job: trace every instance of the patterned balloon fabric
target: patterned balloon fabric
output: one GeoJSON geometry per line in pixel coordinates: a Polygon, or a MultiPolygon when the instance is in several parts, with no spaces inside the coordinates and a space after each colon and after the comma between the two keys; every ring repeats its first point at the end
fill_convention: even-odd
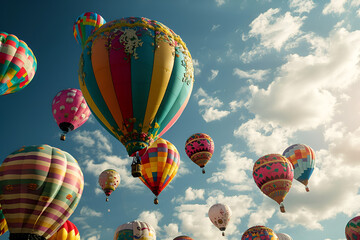
{"type": "Polygon", "coordinates": [[[194,72],[191,55],[182,39],[166,26],[156,21],[137,17],[130,17],[109,22],[103,25],[89,37],[80,59],[79,76],[80,86],[85,98],[96,118],[103,126],[108,131],[125,146],[129,156],[134,156],[136,152],[148,147],[154,141],[165,133],[176,121],[182,113],[189,100],[193,86],[194,72]]]}
{"type": "Polygon", "coordinates": [[[290,146],[284,151],[283,155],[292,163],[294,170],[294,178],[306,186],[306,190],[309,191],[308,186],[307,188],[308,182],[313,172],[315,165],[315,156],[314,152],[311,147],[308,146],[304,144],[295,144],[290,146]]]}
{"type": "Polygon", "coordinates": [[[145,222],[139,221],[134,221],[121,225],[116,229],[113,240],[156,240],[156,234],[154,228],[149,224],[145,222]]]}
{"type": "Polygon", "coordinates": [[[173,239],[174,240],[195,240],[187,236],[179,236],[173,239]]]}
{"type": "Polygon", "coordinates": [[[347,240],[359,240],[360,238],[360,216],[358,216],[353,218],[347,223],[347,224],[345,228],[345,235],[347,240]]]}
{"type": "Polygon", "coordinates": [[[106,169],[108,170],[104,170],[99,176],[99,184],[102,189],[107,197],[110,196],[113,191],[119,186],[120,182],[120,177],[119,173],[115,170],[111,169],[106,169]]]}
{"type": "Polygon", "coordinates": [[[57,148],[46,145],[24,146],[12,153],[4,160],[0,168],[0,201],[8,226],[10,233],[10,238],[19,234],[23,237],[27,239],[23,234],[35,235],[46,239],[53,235],[60,226],[68,219],[75,209],[81,197],[83,191],[84,181],[82,172],[76,160],[68,153],[57,148]]]}
{"type": "Polygon", "coordinates": [[[228,224],[230,220],[230,218],[232,214],[230,207],[224,204],[219,203],[212,206],[211,206],[208,212],[208,215],[211,221],[219,230],[224,231],[225,231],[228,224]]]}
{"type": "Polygon", "coordinates": [[[0,32],[0,95],[4,95],[16,92],[20,90],[29,84],[33,78],[35,74],[37,67],[37,61],[32,51],[24,41],[20,40],[14,35],[5,33],[6,32],[0,32]]]}
{"type": "Polygon", "coordinates": [[[293,240],[292,237],[291,238],[288,234],[282,233],[276,233],[277,236],[279,240],[293,240]]]}
{"type": "Polygon", "coordinates": [[[208,162],[211,158],[214,152],[214,143],[211,137],[208,135],[204,133],[198,133],[194,134],[188,138],[185,144],[185,149],[186,153],[191,160],[200,167],[203,168],[208,162]]]}
{"type": "Polygon", "coordinates": [[[278,239],[277,235],[273,232],[273,230],[264,226],[254,226],[245,231],[243,235],[242,236],[241,240],[278,240],[278,239]]]}
{"type": "Polygon", "coordinates": [[[57,231],[56,233],[49,238],[49,240],[80,240],[80,234],[76,226],[71,221],[67,220],[57,231]]]}
{"type": "Polygon", "coordinates": [[[8,228],[7,223],[3,214],[3,212],[0,204],[0,236],[4,234],[4,233],[8,231],[8,228]]]}

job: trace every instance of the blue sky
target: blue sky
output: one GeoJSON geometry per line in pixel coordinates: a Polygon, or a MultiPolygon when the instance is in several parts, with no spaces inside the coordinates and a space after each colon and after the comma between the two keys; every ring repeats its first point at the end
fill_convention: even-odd
{"type": "MultiPolygon", "coordinates": [[[[360,77],[360,0],[326,0],[322,1],[302,0],[277,1],[197,0],[167,1],[163,0],[103,1],[20,1],[3,1],[0,19],[0,31],[14,34],[26,42],[33,51],[38,61],[38,69],[32,82],[20,92],[0,97],[2,109],[0,121],[0,159],[5,159],[8,154],[24,145],[48,144],[68,152],[78,160],[85,177],[84,195],[70,220],[78,227],[83,240],[111,239],[117,226],[136,219],[149,222],[156,230],[158,240],[170,240],[180,235],[187,235],[197,240],[240,239],[245,230],[254,225],[264,225],[278,232],[287,233],[295,240],[345,240],[344,228],[347,222],[360,213],[360,162],[358,158],[360,154],[360,77]],[[65,143],[59,140],[60,132],[51,114],[51,102],[56,93],[67,88],[79,88],[77,73],[82,48],[75,41],[72,31],[73,22],[81,14],[88,11],[96,12],[109,21],[128,16],[139,16],[160,21],[180,35],[192,55],[195,68],[195,82],[191,98],[181,117],[163,137],[173,143],[179,151],[181,158],[180,170],[173,181],[159,196],[160,205],[153,205],[153,194],[137,179],[131,177],[129,166],[132,159],[128,158],[125,148],[96,122],[94,117],[67,137],[65,143]],[[269,153],[281,153],[293,143],[303,143],[312,147],[316,155],[316,168],[310,181],[310,192],[306,193],[303,186],[295,181],[284,202],[288,212],[281,214],[276,203],[262,194],[252,179],[252,166],[258,158],[269,153]],[[186,139],[195,132],[207,132],[215,141],[215,153],[207,166],[205,175],[186,155],[184,149],[186,139]],[[218,202],[225,203],[232,209],[233,215],[224,238],[207,217],[209,207],[218,202]],[[117,169],[121,177],[120,187],[111,195],[110,202],[106,203],[105,198],[97,183],[99,174],[106,168],[117,169]]],[[[0,239],[8,238],[6,233],[0,239]]]]}

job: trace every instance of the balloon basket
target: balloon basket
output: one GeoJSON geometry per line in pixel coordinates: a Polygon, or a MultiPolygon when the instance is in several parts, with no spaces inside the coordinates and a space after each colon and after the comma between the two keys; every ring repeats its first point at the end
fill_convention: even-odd
{"type": "Polygon", "coordinates": [[[159,203],[159,199],[158,201],[157,196],[154,200],[154,204],[157,205],[159,203]]]}
{"type": "Polygon", "coordinates": [[[308,192],[310,191],[308,186],[305,187],[307,193],[308,192]]]}
{"type": "Polygon", "coordinates": [[[222,232],[222,236],[225,236],[225,234],[226,233],[222,232]]]}
{"type": "Polygon", "coordinates": [[[285,208],[282,202],[280,205],[280,211],[283,213],[285,213],[285,208]]]}
{"type": "Polygon", "coordinates": [[[109,200],[107,196],[106,198],[106,202],[110,201],[109,200]]]}
{"type": "Polygon", "coordinates": [[[60,140],[65,141],[66,137],[63,133],[60,137],[60,140]]]}
{"type": "Polygon", "coordinates": [[[202,169],[202,173],[205,174],[205,169],[202,169]]]}
{"type": "Polygon", "coordinates": [[[131,167],[131,172],[133,177],[135,178],[140,177],[142,176],[141,169],[141,164],[137,163],[136,164],[132,164],[131,167]]]}

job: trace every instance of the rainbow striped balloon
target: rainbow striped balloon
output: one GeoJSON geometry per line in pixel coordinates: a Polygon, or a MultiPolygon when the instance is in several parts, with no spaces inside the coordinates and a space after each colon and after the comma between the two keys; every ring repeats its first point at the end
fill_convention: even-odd
{"type": "Polygon", "coordinates": [[[193,239],[187,236],[179,236],[173,239],[174,240],[193,240],[193,239]]]}
{"type": "Polygon", "coordinates": [[[89,36],[98,29],[106,22],[103,17],[96,13],[92,12],[86,12],[84,13],[78,17],[73,26],[73,33],[76,40],[81,45],[83,49],[89,36]]]}
{"type": "Polygon", "coordinates": [[[16,92],[20,90],[29,84],[33,78],[35,74],[37,67],[37,61],[31,49],[27,45],[24,41],[20,40],[14,35],[3,32],[0,32],[0,95],[4,95],[16,92]]]}
{"type": "Polygon", "coordinates": [[[167,27],[157,21],[136,17],[130,17],[106,23],[89,37],[80,59],[79,78],[81,90],[90,108],[99,122],[115,137],[125,146],[129,156],[133,156],[136,152],[148,147],[151,143],[164,134],[179,118],[188,102],[193,86],[193,66],[191,56],[185,44],[180,37],[167,27]]]}
{"type": "Polygon", "coordinates": [[[346,238],[348,240],[359,240],[360,238],[360,216],[359,216],[352,218],[347,224],[345,228],[345,232],[346,238]]]}
{"type": "Polygon", "coordinates": [[[0,168],[0,200],[10,233],[10,238],[26,239],[30,236],[35,236],[41,239],[48,239],[68,219],[75,209],[81,197],[83,191],[84,181],[82,172],[76,160],[68,153],[57,148],[52,147],[48,145],[37,145],[31,146],[23,147],[12,153],[5,159],[0,168]]]}
{"type": "Polygon", "coordinates": [[[157,197],[161,192],[172,180],[175,176],[178,170],[180,163],[180,156],[175,146],[171,143],[165,139],[159,138],[148,148],[146,153],[141,157],[142,175],[140,179],[154,194],[157,197]]]}
{"type": "Polygon", "coordinates": [[[242,236],[241,240],[255,240],[259,239],[264,240],[278,240],[278,239],[277,235],[273,232],[273,230],[267,227],[263,226],[254,226],[246,230],[242,236]]]}
{"type": "Polygon", "coordinates": [[[80,234],[76,226],[71,221],[67,220],[57,231],[56,233],[49,238],[49,240],[80,240],[80,234]]]}
{"type": "Polygon", "coordinates": [[[7,223],[3,214],[3,212],[0,204],[0,236],[4,234],[4,233],[8,231],[8,228],[7,223]]]}

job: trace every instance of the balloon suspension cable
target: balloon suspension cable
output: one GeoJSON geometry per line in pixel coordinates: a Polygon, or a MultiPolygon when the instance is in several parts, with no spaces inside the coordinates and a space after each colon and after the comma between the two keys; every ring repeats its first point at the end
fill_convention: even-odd
{"type": "Polygon", "coordinates": [[[280,211],[283,213],[285,213],[285,207],[283,203],[280,203],[280,211]]]}
{"type": "Polygon", "coordinates": [[[159,202],[158,198],[156,197],[155,196],[154,203],[156,206],[159,202]]]}
{"type": "Polygon", "coordinates": [[[202,172],[204,175],[205,173],[205,169],[203,167],[202,172]]]}
{"type": "Polygon", "coordinates": [[[310,191],[308,186],[305,186],[306,192],[309,192],[310,191]]]}

